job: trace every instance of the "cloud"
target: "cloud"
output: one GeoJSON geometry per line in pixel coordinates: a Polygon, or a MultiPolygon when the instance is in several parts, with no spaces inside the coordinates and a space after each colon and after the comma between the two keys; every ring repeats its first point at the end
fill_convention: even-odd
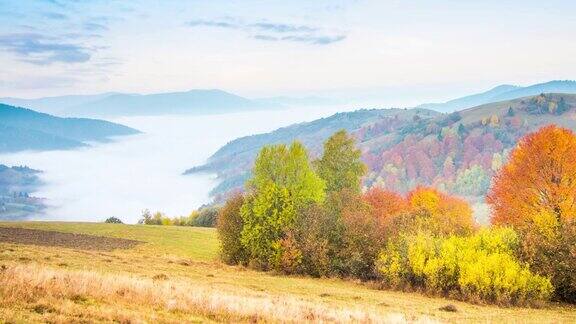
{"type": "Polygon", "coordinates": [[[215,27],[224,28],[239,29],[245,26],[237,23],[222,21],[200,20],[193,20],[187,23],[187,25],[191,27],[205,26],[206,27],[215,27]]]}
{"type": "Polygon", "coordinates": [[[246,23],[230,17],[214,20],[192,20],[186,24],[191,27],[204,27],[221,28],[239,30],[249,33],[251,38],[264,41],[281,41],[298,42],[316,45],[327,45],[344,40],[347,36],[340,34],[329,33],[319,28],[314,26],[266,22],[268,21],[246,23]]]}
{"type": "Polygon", "coordinates": [[[23,33],[25,34],[16,34],[0,35],[0,47],[19,56],[19,60],[39,65],[44,65],[57,62],[64,63],[80,63],[88,61],[91,56],[88,49],[79,45],[61,42],[54,38],[47,37],[37,34],[23,33]]]}
{"type": "Polygon", "coordinates": [[[51,12],[49,12],[44,14],[44,17],[55,20],[66,20],[69,18],[65,15],[60,13],[51,12]]]}
{"type": "Polygon", "coordinates": [[[84,23],[83,28],[88,31],[104,31],[108,30],[108,27],[102,24],[91,22],[86,22],[88,23],[84,23]]]}
{"type": "Polygon", "coordinates": [[[275,23],[256,23],[249,25],[263,31],[270,31],[278,33],[301,32],[305,32],[309,33],[318,31],[318,28],[302,25],[279,24],[275,23]]]}
{"type": "Polygon", "coordinates": [[[291,36],[277,37],[266,35],[256,35],[252,38],[265,41],[287,41],[307,43],[311,44],[320,45],[326,45],[344,40],[346,37],[345,35],[325,36],[315,36],[311,35],[297,36],[291,36]]]}

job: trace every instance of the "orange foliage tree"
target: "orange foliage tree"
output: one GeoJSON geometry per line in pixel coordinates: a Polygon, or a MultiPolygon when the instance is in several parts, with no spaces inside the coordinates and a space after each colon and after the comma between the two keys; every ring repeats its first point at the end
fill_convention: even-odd
{"type": "Polygon", "coordinates": [[[509,161],[494,178],[491,191],[487,197],[487,202],[492,206],[492,223],[499,225],[525,225],[526,221],[535,222],[547,221],[560,222],[576,216],[576,137],[573,132],[567,129],[551,125],[542,128],[538,131],[530,134],[521,139],[516,147],[510,154],[509,161]]]}
{"type": "Polygon", "coordinates": [[[510,225],[519,231],[522,236],[519,252],[520,258],[529,263],[536,272],[550,277],[555,289],[555,298],[574,303],[576,298],[576,232],[576,135],[570,130],[555,126],[547,126],[522,138],[515,149],[511,153],[509,161],[496,176],[487,199],[492,208],[492,223],[498,225],[510,225]]]}
{"type": "Polygon", "coordinates": [[[474,230],[475,224],[470,206],[465,200],[445,194],[431,187],[420,186],[408,193],[406,198],[394,192],[375,187],[367,191],[363,196],[363,200],[370,205],[372,216],[376,219],[382,235],[387,236],[392,236],[402,232],[424,230],[440,235],[461,234],[468,234],[474,230]]]}
{"type": "Polygon", "coordinates": [[[436,233],[445,235],[456,234],[468,234],[474,230],[475,224],[471,207],[465,200],[445,194],[433,188],[419,186],[408,194],[407,198],[410,210],[416,219],[419,227],[430,230],[436,233]]]}
{"type": "Polygon", "coordinates": [[[395,192],[383,189],[379,187],[374,187],[363,194],[363,199],[367,204],[371,206],[371,211],[372,217],[376,219],[379,227],[379,232],[383,235],[390,234],[391,230],[392,222],[394,218],[408,211],[409,209],[407,200],[399,194],[395,192]]]}
{"type": "Polygon", "coordinates": [[[374,215],[380,220],[385,221],[399,214],[408,210],[408,202],[398,193],[377,187],[373,187],[364,194],[363,197],[364,201],[368,203],[372,207],[374,215]]]}

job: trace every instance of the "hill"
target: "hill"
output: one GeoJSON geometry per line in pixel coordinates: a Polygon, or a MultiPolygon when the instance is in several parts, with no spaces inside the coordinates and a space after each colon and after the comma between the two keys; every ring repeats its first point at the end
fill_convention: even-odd
{"type": "Polygon", "coordinates": [[[214,114],[235,112],[260,109],[281,106],[277,103],[265,102],[257,102],[220,90],[191,90],[186,92],[180,92],[149,94],[145,95],[137,94],[111,93],[87,96],[68,96],[25,100],[21,99],[9,98],[5,101],[15,103],[25,106],[36,107],[36,105],[47,112],[51,112],[64,116],[100,117],[121,116],[146,115],[185,114],[214,114]]]}
{"type": "Polygon", "coordinates": [[[296,139],[301,141],[314,153],[319,153],[322,147],[322,142],[336,131],[343,129],[352,132],[357,131],[366,126],[380,123],[388,120],[391,128],[404,124],[415,118],[430,118],[441,114],[433,111],[421,109],[376,109],[368,110],[364,109],[353,112],[339,113],[327,118],[323,118],[315,121],[297,124],[279,129],[269,133],[242,137],[228,143],[211,156],[206,164],[186,170],[184,174],[189,174],[201,172],[217,173],[219,178],[222,182],[212,191],[213,195],[219,195],[242,186],[250,171],[253,161],[262,146],[270,144],[289,143],[296,139]]]}
{"type": "Polygon", "coordinates": [[[185,322],[345,322],[497,322],[540,323],[547,322],[570,323],[576,321],[575,307],[550,304],[538,309],[517,307],[511,308],[477,305],[441,298],[431,298],[419,294],[374,289],[369,283],[354,282],[335,278],[329,279],[276,275],[236,266],[227,266],[217,260],[218,244],[216,233],[213,229],[187,227],[85,223],[36,222],[0,223],[0,321],[23,323],[52,322],[156,322],[164,323],[185,322]],[[457,312],[447,312],[439,309],[451,303],[457,312]]]}
{"type": "Polygon", "coordinates": [[[10,167],[0,164],[0,219],[9,220],[25,219],[27,215],[41,212],[44,207],[44,200],[36,197],[32,197],[31,194],[41,183],[38,175],[41,171],[36,170],[23,166],[16,166],[10,167]]]}
{"type": "Polygon", "coordinates": [[[338,114],[328,118],[288,127],[269,133],[237,139],[218,150],[208,161],[206,165],[191,169],[187,173],[204,171],[217,173],[222,183],[212,191],[217,199],[230,190],[240,188],[248,176],[256,154],[263,145],[289,142],[295,139],[301,140],[316,155],[320,154],[322,141],[337,129],[344,128],[353,133],[362,151],[362,158],[369,168],[364,183],[366,187],[380,186],[403,192],[407,191],[420,184],[435,186],[447,192],[466,197],[473,202],[482,200],[488,189],[492,175],[498,170],[505,160],[508,153],[520,137],[544,125],[553,123],[576,130],[576,94],[547,94],[488,104],[449,114],[441,114],[426,110],[365,110],[338,114]]]}
{"type": "Polygon", "coordinates": [[[78,118],[61,118],[27,109],[0,104],[0,152],[11,152],[25,150],[44,150],[67,149],[84,146],[86,141],[107,141],[111,137],[135,134],[139,131],[125,126],[101,120],[78,118]]]}
{"type": "Polygon", "coordinates": [[[493,102],[516,99],[518,98],[537,95],[543,93],[559,93],[576,94],[576,81],[569,81],[571,80],[561,81],[556,80],[524,87],[509,85],[501,85],[485,92],[451,100],[444,103],[431,103],[418,106],[420,108],[431,109],[442,112],[452,112],[477,106],[493,102]]]}

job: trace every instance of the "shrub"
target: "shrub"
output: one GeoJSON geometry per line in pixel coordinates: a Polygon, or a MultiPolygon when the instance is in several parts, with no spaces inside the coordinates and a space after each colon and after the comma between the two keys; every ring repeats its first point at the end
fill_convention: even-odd
{"type": "Polygon", "coordinates": [[[172,225],[172,221],[171,219],[160,212],[157,212],[152,215],[149,210],[145,209],[142,213],[142,217],[138,222],[138,224],[153,225],[172,225]]]}
{"type": "Polygon", "coordinates": [[[164,216],[162,213],[158,212],[154,215],[154,219],[160,222],[160,226],[161,225],[167,226],[172,225],[172,220],[168,217],[164,216]]]}
{"type": "Polygon", "coordinates": [[[219,211],[217,207],[205,207],[200,209],[196,215],[191,219],[190,226],[203,227],[215,227],[217,222],[218,214],[219,211]]]}
{"type": "Polygon", "coordinates": [[[385,283],[391,286],[403,288],[408,287],[423,289],[432,293],[456,296],[471,301],[481,300],[487,302],[502,304],[522,304],[549,299],[553,289],[549,279],[532,273],[526,265],[519,262],[514,253],[519,243],[517,234],[510,228],[483,230],[473,236],[452,236],[444,238],[421,232],[415,235],[405,235],[399,236],[388,242],[385,249],[380,254],[377,265],[385,283]]]}
{"type": "Polygon", "coordinates": [[[521,229],[522,240],[520,246],[520,255],[521,259],[529,263],[532,270],[540,274],[550,277],[555,289],[555,299],[569,302],[576,303],[576,260],[576,220],[572,220],[559,223],[554,223],[544,226],[541,224],[535,224],[530,227],[526,227],[521,229]]]}
{"type": "Polygon", "coordinates": [[[220,210],[217,220],[217,231],[221,246],[221,257],[223,261],[229,264],[242,264],[247,262],[247,252],[242,244],[240,240],[241,234],[243,227],[243,221],[240,212],[241,207],[244,202],[244,198],[241,194],[237,194],[229,199],[220,210]]]}
{"type": "Polygon", "coordinates": [[[119,218],[115,217],[111,217],[107,218],[104,222],[106,223],[117,224],[123,224],[123,223],[119,218]]]}

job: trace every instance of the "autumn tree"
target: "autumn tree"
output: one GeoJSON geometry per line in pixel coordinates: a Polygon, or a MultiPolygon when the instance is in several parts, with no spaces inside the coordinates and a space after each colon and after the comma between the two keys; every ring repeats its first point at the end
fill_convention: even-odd
{"type": "Polygon", "coordinates": [[[393,219],[403,213],[406,213],[409,209],[408,201],[398,193],[377,187],[373,187],[363,195],[363,199],[367,204],[371,206],[371,211],[373,218],[377,220],[379,229],[380,235],[385,236],[389,236],[393,219]]]}
{"type": "Polygon", "coordinates": [[[516,228],[523,237],[520,252],[522,258],[531,264],[533,269],[552,278],[557,298],[573,302],[576,301],[576,275],[571,275],[576,264],[576,250],[574,250],[576,227],[576,136],[571,130],[551,125],[543,128],[522,138],[509,156],[508,162],[495,177],[487,201],[491,206],[493,214],[491,220],[495,225],[510,225],[516,228]]]}
{"type": "Polygon", "coordinates": [[[243,222],[243,229],[241,235],[241,241],[250,253],[255,265],[265,268],[278,266],[282,257],[282,243],[289,229],[293,226],[297,211],[303,208],[309,203],[320,202],[324,200],[324,181],[317,176],[312,169],[309,161],[307,151],[301,143],[295,142],[288,146],[284,145],[266,146],[260,152],[255,162],[252,179],[247,183],[248,196],[241,209],[241,215],[243,222]]]}
{"type": "Polygon", "coordinates": [[[374,217],[371,211],[371,206],[365,202],[360,194],[349,189],[344,189],[340,191],[330,193],[325,204],[326,210],[336,225],[334,229],[331,241],[337,252],[332,262],[333,269],[339,276],[352,276],[362,278],[372,278],[375,273],[374,263],[377,253],[383,246],[384,238],[380,235],[378,223],[378,219],[374,217]]]}
{"type": "Polygon", "coordinates": [[[457,177],[455,181],[453,190],[458,193],[462,195],[469,196],[481,196],[485,195],[489,187],[490,183],[490,178],[486,171],[479,165],[475,164],[469,168],[459,172],[457,177]]]}
{"type": "Polygon", "coordinates": [[[445,194],[433,188],[427,187],[418,187],[408,194],[407,198],[410,210],[410,217],[412,218],[410,224],[411,230],[423,230],[428,231],[434,234],[444,235],[457,234],[461,235],[470,233],[474,230],[475,226],[471,208],[467,202],[462,199],[445,194]]]}
{"type": "Polygon", "coordinates": [[[366,171],[366,167],[360,159],[361,155],[361,151],[355,147],[355,141],[353,137],[347,134],[346,130],[340,130],[334,134],[325,142],[323,156],[316,163],[318,175],[326,182],[326,188],[328,192],[339,191],[343,189],[350,189],[360,193],[361,185],[361,180],[366,171]]]}
{"type": "Polygon", "coordinates": [[[492,223],[500,225],[519,225],[529,221],[535,221],[539,217],[551,216],[558,222],[576,217],[576,137],[572,131],[555,126],[547,126],[534,133],[528,135],[521,139],[515,149],[511,152],[507,163],[494,178],[492,189],[487,198],[487,202],[491,205],[493,211],[492,223]]]}

